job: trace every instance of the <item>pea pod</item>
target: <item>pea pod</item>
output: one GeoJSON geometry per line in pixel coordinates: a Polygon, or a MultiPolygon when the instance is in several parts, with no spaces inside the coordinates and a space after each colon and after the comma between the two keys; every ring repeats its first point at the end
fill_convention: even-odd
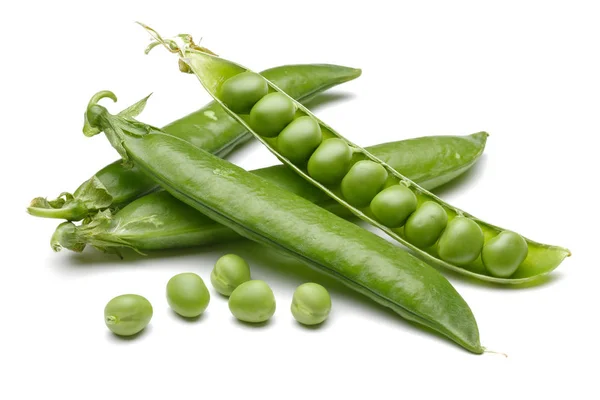
{"type": "Polygon", "coordinates": [[[401,316],[438,332],[474,353],[482,353],[477,324],[468,305],[449,282],[435,269],[388,241],[333,214],[298,196],[180,139],[164,133],[158,129],[141,123],[110,115],[104,107],[94,104],[88,107],[88,119],[93,126],[104,131],[110,142],[128,164],[133,163],[175,197],[217,222],[227,226],[246,238],[282,251],[311,266],[336,278],[348,286],[396,312],[401,316]]]}
{"type": "MultiPolygon", "coordinates": [[[[59,225],[52,237],[51,246],[56,252],[64,248],[80,252],[89,244],[104,251],[119,253],[118,248],[128,247],[140,252],[172,248],[179,248],[223,243],[239,239],[239,235],[227,227],[217,223],[163,191],[157,191],[135,200],[114,214],[108,210],[101,211],[88,222],[79,226],[66,222],[59,225]]],[[[464,171],[476,161],[483,152],[488,134],[483,132],[465,136],[432,136],[381,144],[367,148],[400,170],[406,171],[418,181],[431,186],[455,176],[457,170],[464,171]],[[453,155],[441,160],[437,156],[441,152],[453,155]],[[432,164],[436,165],[435,169],[424,167],[432,164]],[[410,157],[402,157],[403,153],[410,157]]],[[[251,171],[251,172],[340,216],[347,217],[352,215],[348,210],[285,166],[278,165],[251,171]]]]}
{"type": "MultiPolygon", "coordinates": [[[[120,159],[101,169],[91,178],[79,186],[73,193],[63,192],[57,199],[51,200],[41,197],[34,199],[27,210],[32,215],[40,217],[65,219],[75,221],[94,215],[97,211],[109,208],[113,209],[122,207],[133,200],[157,189],[157,185],[136,168],[123,168],[120,159]]],[[[228,115],[217,102],[212,102],[206,106],[165,126],[163,130],[172,135],[183,139],[223,158],[235,148],[252,138],[251,134],[233,118],[228,115]]],[[[287,93],[304,102],[308,101],[318,94],[337,85],[354,79],[360,76],[361,70],[342,66],[323,64],[307,64],[281,66],[263,71],[262,75],[285,89],[287,93]]],[[[145,104],[145,99],[122,111],[119,115],[129,118],[136,117],[143,109],[145,104]]],[[[93,129],[88,126],[87,131],[93,133],[93,129]]]]}
{"type": "MultiPolygon", "coordinates": [[[[178,54],[180,58],[198,78],[204,87],[223,107],[231,116],[235,118],[260,140],[283,163],[348,209],[355,215],[380,229],[410,249],[427,262],[482,280],[505,284],[515,284],[534,280],[554,270],[570,252],[565,248],[538,243],[525,238],[527,245],[527,256],[511,276],[493,276],[491,272],[506,270],[505,266],[494,265],[489,272],[482,261],[480,254],[463,255],[447,249],[446,244],[458,243],[446,234],[443,252],[438,252],[437,244],[426,248],[418,247],[405,238],[403,227],[390,227],[377,220],[365,202],[377,194],[372,186],[375,181],[379,190],[390,185],[403,184],[415,194],[419,206],[428,201],[434,202],[441,206],[447,214],[449,225],[455,226],[451,221],[456,217],[464,217],[475,224],[475,233],[464,236],[482,243],[483,250],[490,240],[506,230],[483,221],[447,203],[416,183],[370,152],[349,141],[319,119],[303,106],[288,96],[274,84],[268,81],[270,94],[278,93],[280,102],[286,97],[296,110],[296,117],[310,117],[319,124],[323,141],[306,163],[294,163],[279,153],[276,136],[270,130],[268,135],[262,135],[251,128],[252,120],[243,115],[235,113],[217,97],[222,83],[239,74],[251,71],[244,67],[194,47],[189,35],[180,35],[182,46],[172,40],[164,40],[152,28],[145,27],[155,39],[170,51],[178,54]],[[355,173],[358,177],[350,180],[358,197],[344,198],[344,192],[351,192],[347,187],[344,191],[344,180],[355,173]],[[387,185],[379,187],[382,172],[380,166],[387,172],[387,185]],[[352,164],[363,162],[369,167],[360,169],[360,174],[352,169],[352,164]],[[353,161],[349,163],[343,149],[344,145],[353,153],[353,161]],[[457,266],[453,260],[468,261],[457,266]],[[343,189],[340,194],[340,181],[343,189]]],[[[262,121],[266,120],[267,111],[260,99],[255,107],[261,106],[262,121]]],[[[278,124],[282,123],[280,114],[272,114],[278,124]]],[[[474,246],[464,246],[465,251],[473,251],[474,246]]],[[[497,256],[493,261],[500,260],[497,256]]],[[[278,105],[281,110],[285,107],[278,105]]]]}

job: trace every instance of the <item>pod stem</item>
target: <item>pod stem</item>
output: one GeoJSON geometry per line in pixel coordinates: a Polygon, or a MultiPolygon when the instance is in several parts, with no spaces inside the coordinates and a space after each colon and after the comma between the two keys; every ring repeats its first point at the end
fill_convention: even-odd
{"type": "Polygon", "coordinates": [[[48,200],[42,197],[38,197],[32,200],[30,204],[26,209],[29,214],[37,217],[63,219],[70,221],[77,221],[87,217],[87,209],[77,200],[72,198],[64,198],[65,194],[61,194],[56,200],[48,200]]]}
{"type": "MultiPolygon", "coordinates": [[[[179,34],[173,39],[163,38],[157,31],[141,22],[135,22],[144,28],[151,36],[153,40],[146,48],[144,52],[148,54],[151,50],[160,45],[166,48],[169,52],[178,54],[180,57],[178,63],[180,71],[186,73],[193,73],[187,64],[182,59],[184,56],[184,51],[181,49],[191,49],[215,56],[218,55],[207,48],[195,43],[191,35],[187,34],[179,34]],[[184,45],[182,46],[177,42],[180,42],[184,45]]],[[[197,42],[200,43],[202,38],[197,42]]]]}

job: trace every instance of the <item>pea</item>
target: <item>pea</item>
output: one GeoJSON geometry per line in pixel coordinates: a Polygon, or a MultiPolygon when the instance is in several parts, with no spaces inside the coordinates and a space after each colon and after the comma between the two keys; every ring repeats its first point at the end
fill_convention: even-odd
{"type": "Polygon", "coordinates": [[[149,301],[144,297],[134,294],[125,294],[116,297],[110,300],[105,307],[104,312],[105,325],[114,333],[121,336],[131,336],[141,331],[147,326],[151,319],[153,314],[153,308],[149,301]]]}
{"type": "Polygon", "coordinates": [[[276,303],[274,295],[268,284],[261,280],[250,280],[239,285],[231,294],[229,301],[229,308],[233,315],[238,319],[245,322],[258,323],[267,321],[274,313],[276,308],[276,303]]]}
{"type": "Polygon", "coordinates": [[[346,201],[353,206],[358,207],[366,207],[382,188],[388,176],[387,172],[383,166],[370,160],[363,160],[355,163],[341,181],[341,192],[346,201]]]}
{"type": "Polygon", "coordinates": [[[331,310],[331,299],[327,290],[322,286],[316,283],[305,283],[296,288],[294,293],[291,307],[291,311],[295,319],[302,324],[307,325],[314,325],[319,324],[326,320],[331,310]]]}
{"type": "Polygon", "coordinates": [[[380,222],[389,227],[399,227],[404,225],[409,216],[417,209],[417,199],[415,195],[409,188],[401,184],[391,186],[379,192],[371,202],[370,206],[371,210],[375,216],[380,222]]]}
{"type": "Polygon", "coordinates": [[[420,248],[426,248],[432,246],[437,241],[448,222],[448,216],[445,210],[438,204],[432,201],[426,201],[409,217],[404,227],[404,233],[408,242],[420,248]]]}
{"type": "Polygon", "coordinates": [[[218,259],[211,273],[211,282],[214,288],[222,295],[228,296],[241,284],[252,279],[248,263],[242,258],[234,254],[227,254],[218,259]]]}
{"type": "Polygon", "coordinates": [[[331,138],[322,142],[309,159],[307,167],[308,174],[314,179],[319,182],[326,185],[336,184],[340,182],[350,167],[350,163],[352,156],[352,152],[349,146],[344,140],[336,138],[331,138]]]}
{"type": "Polygon", "coordinates": [[[483,233],[477,222],[465,217],[456,217],[449,222],[438,243],[438,253],[441,259],[450,263],[457,265],[465,265],[476,260],[482,250],[484,239],[483,233]]]}
{"type": "Polygon", "coordinates": [[[291,161],[296,164],[304,163],[318,146],[322,140],[322,134],[319,124],[312,118],[308,116],[302,116],[292,121],[279,135],[277,139],[277,146],[280,153],[291,161]]]}
{"type": "Polygon", "coordinates": [[[520,265],[526,259],[528,252],[528,245],[524,238],[518,234],[510,231],[504,231],[492,238],[484,245],[482,252],[482,261],[487,271],[493,276],[503,278],[507,278],[514,274],[520,265]]]}
{"type": "Polygon", "coordinates": [[[220,90],[219,97],[227,107],[236,113],[241,114],[247,114],[255,104],[268,93],[268,85],[264,78],[258,74],[253,72],[243,72],[228,79],[223,83],[220,90]]]}
{"type": "Polygon", "coordinates": [[[181,273],[172,277],[167,283],[166,294],[169,306],[179,315],[190,318],[199,316],[205,311],[210,301],[210,294],[201,277],[194,273],[181,273]]]}
{"type": "Polygon", "coordinates": [[[266,95],[253,106],[250,112],[249,124],[253,130],[261,136],[270,137],[275,137],[293,120],[296,110],[295,104],[286,96],[278,92],[274,92],[266,95]]]}

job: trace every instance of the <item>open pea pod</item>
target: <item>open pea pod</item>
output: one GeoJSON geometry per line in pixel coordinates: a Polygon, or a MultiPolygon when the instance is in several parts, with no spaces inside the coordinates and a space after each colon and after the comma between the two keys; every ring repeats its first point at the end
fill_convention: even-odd
{"type": "Polygon", "coordinates": [[[515,233],[483,221],[447,203],[411,180],[371,153],[346,139],[267,79],[255,80],[251,71],[240,65],[219,57],[210,51],[194,44],[189,35],[179,35],[177,41],[162,38],[157,32],[142,24],[156,40],[155,44],[162,44],[170,51],[179,55],[182,70],[191,70],[209,93],[226,111],[258,139],[282,162],[360,218],[379,228],[414,252],[427,262],[485,281],[506,284],[519,284],[536,279],[551,272],[571,253],[568,249],[536,242],[515,233]],[[295,136],[288,132],[296,133],[296,141],[283,140],[282,136],[295,136]],[[308,148],[305,155],[297,149],[308,148]],[[305,127],[291,128],[292,123],[305,127]]]}

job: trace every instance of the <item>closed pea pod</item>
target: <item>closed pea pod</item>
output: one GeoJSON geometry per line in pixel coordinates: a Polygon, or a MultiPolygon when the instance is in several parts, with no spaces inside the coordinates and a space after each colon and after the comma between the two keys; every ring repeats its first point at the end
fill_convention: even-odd
{"type": "Polygon", "coordinates": [[[120,336],[130,336],[138,333],[146,327],[150,321],[153,315],[153,309],[151,304],[145,297],[134,294],[125,294],[116,297],[110,300],[105,307],[104,312],[104,318],[106,326],[114,333],[120,336]]]}
{"type": "Polygon", "coordinates": [[[201,315],[206,309],[210,301],[210,294],[201,277],[194,273],[181,273],[172,277],[167,284],[166,293],[169,306],[178,314],[184,317],[191,318],[201,315]]]}
{"type": "Polygon", "coordinates": [[[250,72],[246,72],[232,77],[223,83],[220,93],[221,100],[231,109],[238,113],[248,113],[255,104],[268,93],[268,86],[263,77],[256,73],[250,72]]]}
{"type": "Polygon", "coordinates": [[[450,221],[441,236],[438,243],[438,252],[441,259],[459,265],[464,265],[472,262],[478,258],[482,249],[484,241],[484,235],[479,225],[469,218],[463,217],[456,217],[450,221]]]}
{"type": "MultiPolygon", "coordinates": [[[[65,219],[75,221],[80,220],[107,208],[121,208],[137,198],[158,189],[157,184],[136,168],[125,168],[120,159],[99,170],[93,177],[82,184],[71,194],[63,190],[59,198],[50,201],[43,197],[39,197],[33,200],[27,209],[30,214],[40,217],[65,219]]],[[[249,132],[226,112],[218,102],[213,101],[200,109],[170,123],[162,129],[167,133],[178,137],[223,158],[234,149],[248,141],[252,136],[249,132]]],[[[303,64],[282,66],[265,70],[261,74],[300,101],[306,101],[329,88],[356,78],[362,73],[359,69],[329,64],[303,64]]],[[[121,116],[134,117],[144,108],[146,98],[120,112],[121,116]]]]}
{"type": "Polygon", "coordinates": [[[293,119],[296,111],[296,107],[292,101],[286,96],[278,92],[274,92],[265,96],[256,103],[251,109],[249,123],[253,130],[259,134],[266,137],[276,137],[293,119]]]}
{"type": "Polygon", "coordinates": [[[298,164],[306,162],[315,149],[318,147],[322,140],[322,133],[319,125],[313,118],[306,116],[302,116],[294,120],[281,132],[277,138],[277,146],[280,152],[294,163],[298,164]]]}
{"type": "Polygon", "coordinates": [[[253,323],[259,323],[264,322],[271,318],[276,309],[276,301],[272,290],[263,280],[250,280],[239,285],[231,294],[228,305],[230,310],[235,317],[241,321],[253,323]]]}
{"type": "Polygon", "coordinates": [[[448,216],[446,212],[441,206],[436,203],[431,201],[427,201],[422,204],[408,219],[404,227],[404,233],[407,240],[412,244],[420,248],[424,248],[432,246],[437,241],[448,222],[448,216]]]}
{"type": "Polygon", "coordinates": [[[494,276],[503,278],[507,278],[514,274],[515,272],[527,256],[528,252],[527,244],[523,237],[511,231],[504,231],[499,234],[485,243],[482,252],[482,261],[487,271],[494,276]]]}
{"type": "Polygon", "coordinates": [[[402,184],[391,186],[379,192],[371,202],[370,207],[375,217],[385,225],[392,228],[402,226],[410,215],[417,209],[417,199],[414,193],[402,184]]]}
{"type": "MultiPolygon", "coordinates": [[[[164,249],[179,248],[232,242],[241,238],[239,234],[229,228],[218,223],[170,195],[167,191],[157,191],[135,200],[114,214],[106,210],[97,214],[86,223],[76,226],[69,222],[59,225],[52,237],[51,244],[55,252],[65,248],[74,251],[81,252],[87,244],[108,252],[119,252],[119,248],[128,247],[140,252],[164,249]]],[[[412,171],[418,180],[441,182],[454,176],[456,167],[455,157],[448,158],[445,163],[445,168],[426,173],[420,169],[420,165],[426,165],[435,160],[437,165],[442,164],[433,149],[442,148],[462,155],[463,163],[471,164],[482,152],[486,137],[485,132],[464,136],[444,136],[426,137],[382,144],[368,149],[399,169],[412,171]],[[402,157],[402,154],[410,154],[411,158],[402,157]]],[[[251,172],[342,217],[351,217],[352,213],[283,164],[251,171],[251,172]]],[[[429,202],[440,209],[445,222],[433,239],[437,240],[447,221],[447,216],[444,210],[435,203],[429,202]]],[[[217,291],[225,295],[218,287],[211,273],[211,280],[217,291]]],[[[250,279],[249,269],[244,281],[250,279]]],[[[230,281],[227,275],[221,275],[226,281],[230,281]]],[[[222,256],[223,260],[234,255],[222,256]]],[[[426,203],[418,209],[423,210],[426,203]]],[[[213,272],[220,270],[215,266],[213,272]]]]}
{"type": "Polygon", "coordinates": [[[227,254],[218,259],[211,273],[211,282],[214,288],[222,295],[228,296],[241,284],[252,279],[248,263],[242,258],[234,254],[227,254]]]}
{"type": "MultiPolygon", "coordinates": [[[[113,147],[123,156],[125,162],[133,162],[171,194],[214,220],[231,228],[243,236],[281,251],[313,267],[334,277],[360,293],[395,311],[403,317],[438,331],[473,352],[483,353],[476,323],[469,307],[448,281],[435,269],[382,238],[323,209],[308,201],[203,150],[150,126],[111,115],[102,106],[95,104],[90,107],[102,109],[97,128],[104,131],[113,147]]],[[[255,308],[244,308],[240,293],[252,280],[237,287],[230,298],[231,310],[243,318],[246,311],[254,315],[255,308]]],[[[258,304],[269,305],[261,300],[258,304]]]]}
{"type": "Polygon", "coordinates": [[[347,143],[342,140],[335,138],[331,138],[323,141],[319,147],[315,151],[309,159],[307,169],[309,175],[314,179],[324,184],[334,184],[340,182],[349,169],[352,156],[352,152],[347,143]]]}
{"type": "Polygon", "coordinates": [[[371,201],[382,188],[388,176],[387,172],[383,166],[370,160],[361,160],[354,164],[342,180],[341,185],[341,192],[347,202],[356,207],[367,207],[371,201]]]}

